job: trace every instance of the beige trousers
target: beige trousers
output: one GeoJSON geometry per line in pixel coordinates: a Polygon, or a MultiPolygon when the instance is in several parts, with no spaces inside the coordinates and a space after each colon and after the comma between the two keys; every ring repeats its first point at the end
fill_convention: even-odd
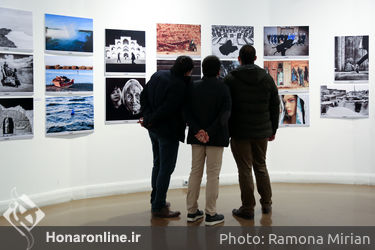
{"type": "Polygon", "coordinates": [[[198,200],[200,191],[200,187],[203,174],[205,160],[206,162],[206,172],[207,176],[206,193],[206,202],[205,213],[211,215],[211,216],[216,214],[216,201],[218,197],[219,179],[220,172],[222,163],[222,158],[224,147],[206,146],[192,144],[192,166],[189,179],[188,188],[187,198],[186,200],[188,213],[195,213],[198,208],[198,200]]]}

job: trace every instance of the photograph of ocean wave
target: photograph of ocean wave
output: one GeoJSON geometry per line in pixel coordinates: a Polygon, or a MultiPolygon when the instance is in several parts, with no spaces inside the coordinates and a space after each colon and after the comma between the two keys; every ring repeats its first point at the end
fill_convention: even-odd
{"type": "Polygon", "coordinates": [[[74,17],[58,15],[45,14],[45,24],[46,50],[63,51],[82,52],[86,52],[93,53],[93,19],[74,17]]]}
{"type": "Polygon", "coordinates": [[[32,22],[33,24],[32,16],[32,12],[5,8],[0,8],[0,47],[7,48],[11,50],[32,51],[33,49],[33,29],[32,22]]]}
{"type": "Polygon", "coordinates": [[[46,92],[89,92],[93,91],[93,58],[84,56],[56,56],[46,55],[45,58],[46,70],[45,75],[46,83],[46,92]]]}
{"type": "Polygon", "coordinates": [[[72,132],[83,131],[89,131],[94,129],[94,113],[93,96],[72,96],[68,97],[46,97],[46,134],[64,134],[72,132]]]}

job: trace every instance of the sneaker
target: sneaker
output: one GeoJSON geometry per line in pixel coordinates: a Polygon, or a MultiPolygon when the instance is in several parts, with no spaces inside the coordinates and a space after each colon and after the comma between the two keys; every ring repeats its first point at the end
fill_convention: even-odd
{"type": "Polygon", "coordinates": [[[217,225],[215,224],[223,223],[224,221],[224,215],[220,214],[217,214],[216,212],[216,214],[212,216],[208,214],[206,214],[205,223],[205,225],[210,226],[217,225]]]}
{"type": "Polygon", "coordinates": [[[188,213],[187,217],[187,221],[190,222],[194,222],[204,217],[204,214],[202,210],[197,210],[197,212],[192,214],[193,213],[188,213]]]}

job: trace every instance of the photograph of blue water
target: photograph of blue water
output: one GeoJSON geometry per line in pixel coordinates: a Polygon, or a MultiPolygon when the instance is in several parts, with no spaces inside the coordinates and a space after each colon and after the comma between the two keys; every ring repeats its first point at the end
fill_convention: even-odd
{"type": "Polygon", "coordinates": [[[46,130],[47,134],[57,134],[66,132],[85,131],[89,131],[94,129],[94,111],[93,96],[71,96],[67,97],[46,97],[46,130]]]}
{"type": "Polygon", "coordinates": [[[57,15],[45,14],[45,28],[46,46],[46,50],[64,51],[81,52],[93,52],[93,19],[57,15]]]}

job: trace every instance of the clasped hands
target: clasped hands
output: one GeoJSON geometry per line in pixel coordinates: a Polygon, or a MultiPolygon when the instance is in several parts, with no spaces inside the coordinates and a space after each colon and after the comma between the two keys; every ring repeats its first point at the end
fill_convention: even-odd
{"type": "Polygon", "coordinates": [[[207,132],[205,130],[201,129],[202,130],[199,130],[197,134],[195,136],[196,139],[203,143],[207,143],[209,140],[209,136],[207,132]]]}

